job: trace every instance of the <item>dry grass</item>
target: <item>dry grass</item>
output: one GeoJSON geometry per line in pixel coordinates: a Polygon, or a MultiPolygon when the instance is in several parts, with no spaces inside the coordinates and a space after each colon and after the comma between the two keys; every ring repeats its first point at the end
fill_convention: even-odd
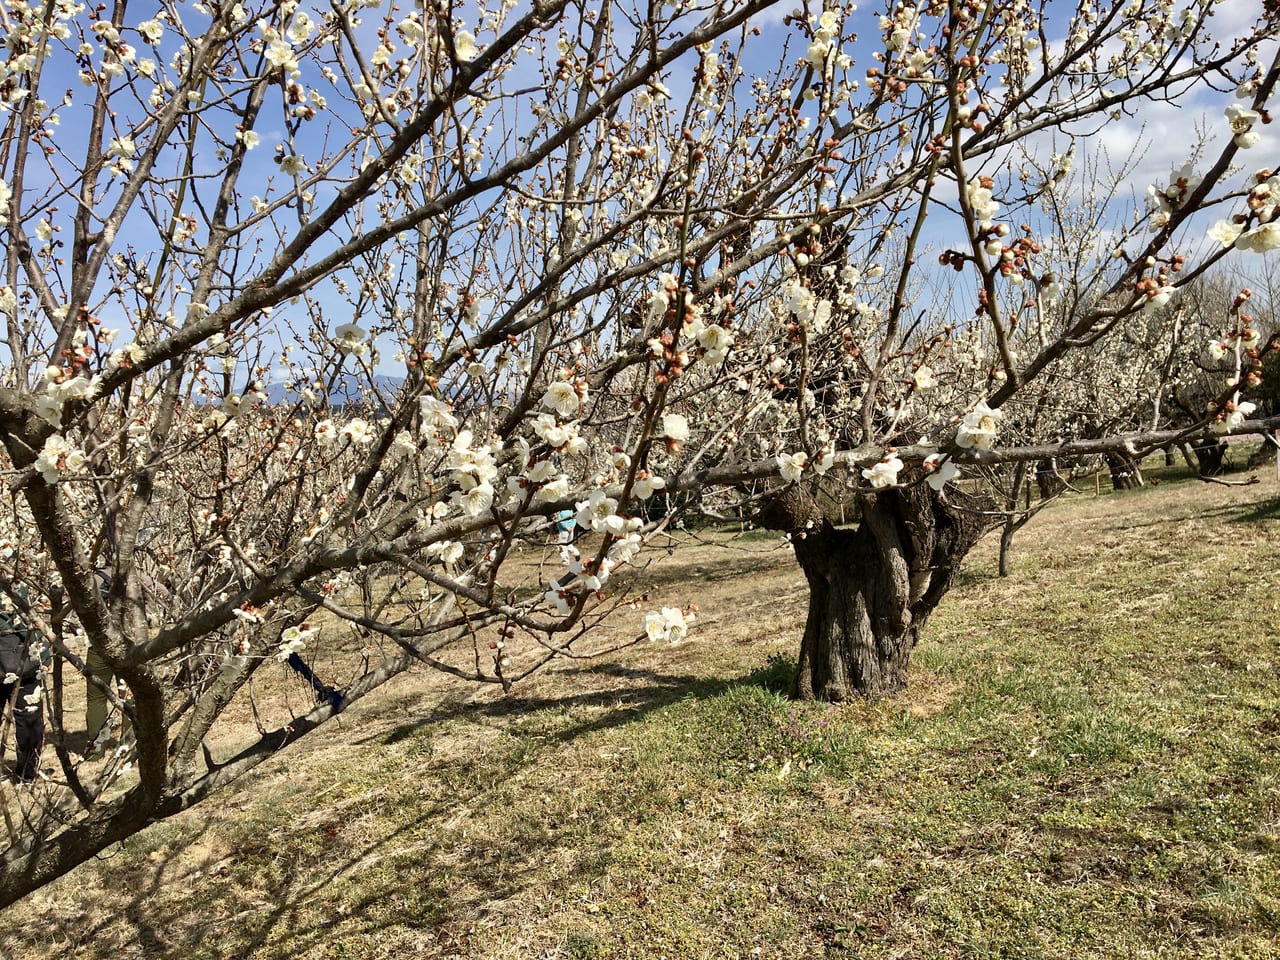
{"type": "Polygon", "coordinates": [[[1009,580],[994,579],[994,540],[981,545],[931,625],[905,699],[833,709],[792,705],[778,694],[804,618],[804,580],[776,539],[760,537],[712,545],[684,542],[650,571],[653,604],[698,603],[702,612],[691,641],[675,648],[635,647],[609,662],[563,662],[518,687],[510,698],[422,673],[402,678],[250,777],[237,792],[152,829],[0,916],[0,951],[16,957],[332,958],[355,957],[1273,957],[1280,914],[1280,610],[1274,566],[1280,523],[1275,480],[1248,489],[1181,484],[1053,506],[1022,533],[1009,580]]]}

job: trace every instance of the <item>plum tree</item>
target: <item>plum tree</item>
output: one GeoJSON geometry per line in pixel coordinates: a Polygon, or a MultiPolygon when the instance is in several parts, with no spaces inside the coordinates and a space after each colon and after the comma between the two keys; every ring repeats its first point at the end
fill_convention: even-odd
{"type": "MultiPolygon", "coordinates": [[[[1273,13],[1240,23],[1215,3],[1034,4],[896,3],[874,16],[836,2],[779,15],[770,2],[434,2],[407,11],[366,2],[76,4],[7,5],[0,208],[7,254],[0,300],[8,352],[0,408],[10,498],[0,516],[0,582],[44,666],[42,695],[10,709],[45,709],[57,771],[18,793],[0,868],[0,904],[11,902],[146,826],[198,803],[416,663],[506,688],[552,659],[607,653],[592,627],[641,603],[626,574],[675,505],[715,495],[759,497],[761,518],[790,534],[813,593],[795,694],[832,700],[898,691],[920,630],[991,517],[955,484],[956,467],[1085,453],[1134,456],[1197,431],[1262,432],[1247,397],[1266,345],[1243,311],[1221,319],[1237,375],[1194,426],[1077,436],[1037,428],[1027,398],[1057,396],[1073,358],[1152,316],[1218,262],[1280,247],[1280,177],[1254,164],[1279,71],[1273,13]],[[1151,141],[1143,117],[1198,110],[1213,120],[1150,191],[1140,164],[1107,188],[1117,199],[1136,184],[1143,203],[1106,205],[1105,242],[1068,250],[1064,223],[1083,205],[1069,145],[1109,129],[1151,141]],[[105,757],[95,757],[64,702],[74,676],[130,731],[105,757]],[[519,546],[569,511],[588,535],[531,572],[519,546]],[[254,689],[280,663],[292,666],[316,696],[300,708],[254,689]],[[856,530],[833,524],[822,498],[834,487],[860,503],[856,530]],[[248,703],[255,727],[227,719],[248,703]]],[[[682,639],[692,608],[642,609],[631,643],[682,639]]]]}

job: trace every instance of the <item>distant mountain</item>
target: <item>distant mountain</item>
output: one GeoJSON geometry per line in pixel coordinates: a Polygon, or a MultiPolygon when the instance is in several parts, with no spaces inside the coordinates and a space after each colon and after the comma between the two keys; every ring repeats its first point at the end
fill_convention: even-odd
{"type": "MultiPolygon", "coordinates": [[[[370,383],[363,377],[348,376],[336,380],[327,392],[328,403],[332,408],[366,404],[374,402],[374,395],[369,389],[370,383]]],[[[292,404],[299,400],[302,387],[283,383],[274,383],[267,386],[266,392],[270,405],[292,404]]],[[[395,396],[404,384],[404,378],[377,374],[372,379],[372,386],[384,397],[389,399],[395,396]]]]}

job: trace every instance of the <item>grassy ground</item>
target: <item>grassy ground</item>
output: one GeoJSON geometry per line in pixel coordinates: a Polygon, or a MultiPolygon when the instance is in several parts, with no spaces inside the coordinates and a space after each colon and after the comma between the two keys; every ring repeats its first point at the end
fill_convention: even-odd
{"type": "Polygon", "coordinates": [[[242,790],[152,829],[0,916],[0,954],[17,957],[330,958],[415,957],[1054,957],[1280,957],[1280,609],[1275,547],[1280,541],[1280,489],[1268,470],[1262,485],[1232,488],[1173,482],[1124,495],[1066,500],[1045,511],[1017,540],[1012,578],[996,580],[993,539],[976,550],[913,660],[913,686],[902,700],[835,708],[792,705],[781,696],[804,615],[803,578],[776,539],[757,536],[718,547],[686,542],[657,571],[656,603],[698,602],[703,612],[689,642],[673,648],[638,647],[610,663],[572,664],[546,672],[505,698],[421,675],[405,679],[249,778],[242,790]]]}

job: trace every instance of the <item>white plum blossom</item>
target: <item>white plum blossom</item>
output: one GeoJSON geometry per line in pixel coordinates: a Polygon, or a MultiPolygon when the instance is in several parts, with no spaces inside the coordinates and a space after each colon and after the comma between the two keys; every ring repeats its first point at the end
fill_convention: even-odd
{"type": "Polygon", "coordinates": [[[564,424],[559,424],[551,413],[544,413],[535,418],[532,425],[535,434],[552,448],[557,449],[563,448],[577,438],[577,421],[564,424]]]}
{"type": "Polygon", "coordinates": [[[678,282],[673,274],[664,272],[659,275],[659,287],[650,297],[648,308],[648,319],[650,323],[660,322],[665,316],[671,304],[672,295],[678,288],[678,282]]]}
{"type": "Polygon", "coordinates": [[[686,636],[689,623],[695,619],[694,614],[674,607],[664,607],[657,611],[652,611],[646,614],[644,620],[644,629],[649,640],[655,642],[663,640],[675,645],[686,636]]]}
{"type": "Polygon", "coordinates": [[[897,476],[903,468],[903,462],[893,453],[887,455],[878,463],[861,471],[862,477],[868,481],[873,488],[881,489],[897,485],[897,476]]]}
{"type": "Polygon", "coordinates": [[[397,23],[397,30],[406,42],[411,45],[416,45],[423,39],[424,33],[422,25],[416,18],[417,14],[413,14],[397,23]]]}
{"type": "Polygon", "coordinates": [[[369,350],[366,341],[369,334],[355,323],[348,323],[338,326],[335,330],[335,337],[334,342],[341,353],[359,356],[363,355],[369,350]]]}
{"type": "Polygon", "coordinates": [[[1233,243],[1237,249],[1263,253],[1280,248],[1280,222],[1268,222],[1260,225],[1246,232],[1241,233],[1233,243]]]}
{"type": "Polygon", "coordinates": [[[991,179],[987,177],[980,177],[971,181],[966,187],[966,196],[975,216],[980,220],[988,222],[993,221],[999,210],[999,204],[993,199],[991,179]]]}
{"type": "Polygon", "coordinates": [[[1056,302],[1062,297],[1063,289],[1061,284],[1056,275],[1048,273],[1041,278],[1039,287],[1041,300],[1046,304],[1051,304],[1056,302]]]}
{"type": "Polygon", "coordinates": [[[808,462],[808,456],[803,450],[792,454],[783,453],[778,455],[775,459],[782,477],[789,482],[799,482],[808,462]]]}
{"type": "Polygon", "coordinates": [[[707,328],[701,310],[688,316],[685,320],[681,327],[680,334],[684,337],[697,339],[707,328]]]}
{"type": "Polygon", "coordinates": [[[956,478],[960,471],[953,461],[941,454],[932,454],[923,461],[923,468],[926,474],[926,481],[931,488],[937,491],[942,490],[945,485],[956,478]]]}
{"type": "Polygon", "coordinates": [[[819,451],[818,459],[812,465],[814,472],[823,477],[834,463],[835,455],[835,448],[829,441],[823,445],[819,451]]]}
{"type": "Polygon", "coordinates": [[[151,45],[155,45],[159,43],[163,36],[164,30],[164,26],[162,22],[156,19],[151,19],[139,23],[137,28],[140,34],[147,43],[151,45]]]}
{"type": "Polygon", "coordinates": [[[990,450],[994,444],[1000,421],[1003,417],[1002,411],[990,409],[985,402],[979,402],[972,411],[965,415],[959,426],[956,438],[957,445],[963,448],[974,448],[982,450],[990,450]]]}
{"type": "Polygon", "coordinates": [[[494,492],[492,485],[487,482],[477,482],[470,474],[462,474],[458,477],[463,488],[451,494],[451,501],[469,516],[477,516],[489,508],[493,504],[494,492]]]}
{"type": "Polygon", "coordinates": [[[452,415],[450,405],[446,402],[430,396],[424,396],[419,399],[419,403],[422,421],[422,430],[427,431],[434,431],[456,429],[459,421],[452,415]]]}
{"type": "Polygon", "coordinates": [[[698,343],[707,351],[704,358],[708,363],[716,364],[721,362],[734,342],[734,334],[729,330],[716,324],[705,328],[697,334],[698,343]]]}
{"type": "Polygon", "coordinates": [[[38,711],[43,694],[43,687],[37,683],[30,691],[22,696],[22,700],[26,705],[26,712],[33,713],[38,711]]]}
{"type": "Polygon", "coordinates": [[[913,378],[916,388],[921,392],[929,390],[937,386],[937,381],[931,368],[926,365],[922,365],[913,373],[913,378]]]}
{"type": "Polygon", "coordinates": [[[639,530],[643,525],[643,521],[638,517],[629,517],[619,514],[614,514],[604,519],[603,531],[614,537],[624,537],[639,530]]]}
{"type": "Polygon", "coordinates": [[[306,623],[287,628],[280,633],[280,640],[275,657],[280,662],[288,660],[291,655],[298,653],[306,647],[306,640],[318,633],[321,627],[306,623]]]}
{"type": "Polygon", "coordinates": [[[818,300],[811,290],[802,283],[798,277],[792,276],[785,282],[782,292],[785,308],[795,315],[798,321],[804,324],[810,324],[814,318],[818,308],[818,300]]]}
{"type": "Polygon", "coordinates": [[[652,497],[656,491],[665,488],[665,480],[661,477],[652,476],[642,471],[643,475],[638,475],[632,489],[632,493],[639,499],[646,500],[652,497]]]}
{"type": "Polygon", "coordinates": [[[1256,215],[1259,223],[1265,223],[1276,219],[1280,212],[1280,176],[1269,170],[1263,170],[1254,175],[1258,182],[1250,191],[1247,201],[1250,208],[1256,215]]]}
{"type": "Polygon", "coordinates": [[[298,62],[292,45],[285,39],[277,37],[268,42],[263,55],[265,60],[274,68],[281,68],[290,73],[298,69],[298,62]]]}
{"type": "Polygon", "coordinates": [[[305,11],[297,10],[287,32],[289,37],[294,43],[302,44],[309,40],[313,33],[315,28],[314,22],[305,11]]]}
{"type": "Polygon", "coordinates": [[[36,412],[56,427],[60,425],[63,407],[68,403],[88,396],[95,386],[98,378],[91,380],[84,377],[71,374],[56,365],[47,365],[44,376],[46,382],[43,394],[36,399],[36,412]]]}
{"type": "MultiPolygon", "coordinates": [[[[527,470],[524,476],[525,484],[530,485],[540,485],[550,480],[555,474],[555,465],[549,460],[540,460],[527,470]]],[[[519,478],[512,478],[509,484],[514,482],[516,490],[520,488],[519,478]]]]}
{"type": "Polygon", "coordinates": [[[1177,292],[1177,288],[1171,285],[1165,285],[1148,294],[1146,303],[1143,305],[1145,310],[1155,310],[1163,307],[1169,304],[1177,292]]]}
{"type": "Polygon", "coordinates": [[[1235,404],[1220,420],[1216,420],[1211,426],[1212,433],[1224,434],[1240,426],[1256,409],[1256,404],[1249,401],[1242,401],[1235,404]]]}
{"type": "Polygon", "coordinates": [[[633,531],[628,531],[614,543],[610,547],[607,554],[607,558],[612,564],[617,565],[629,563],[640,553],[642,542],[640,535],[633,531]]]}
{"type": "Polygon", "coordinates": [[[459,30],[454,38],[454,48],[460,61],[467,62],[473,60],[479,54],[474,34],[467,30],[459,30]]]}
{"type": "Polygon", "coordinates": [[[822,70],[826,60],[833,48],[833,43],[838,33],[839,25],[838,14],[833,10],[827,10],[821,15],[814,33],[814,38],[807,48],[806,59],[815,70],[822,70]]]}
{"type": "Polygon", "coordinates": [[[569,491],[569,479],[567,475],[562,473],[542,486],[534,496],[534,502],[551,502],[568,495],[569,491]]]}
{"type": "Polygon", "coordinates": [[[464,552],[464,545],[457,541],[445,540],[430,544],[426,547],[426,551],[429,556],[434,556],[447,566],[452,566],[462,559],[464,552]]]}
{"type": "Polygon", "coordinates": [[[407,430],[403,430],[398,431],[393,440],[391,448],[392,452],[406,455],[415,453],[417,450],[417,445],[411,433],[407,430]]]}
{"type": "Polygon", "coordinates": [[[231,415],[224,409],[216,409],[208,412],[203,418],[201,422],[202,429],[211,434],[221,431],[228,433],[232,430],[231,415]]]}
{"type": "Polygon", "coordinates": [[[1231,247],[1240,236],[1243,231],[1243,225],[1224,220],[1218,220],[1207,232],[1208,236],[1225,247],[1231,247]]]}
{"type": "Polygon", "coordinates": [[[667,413],[663,417],[660,435],[665,437],[669,440],[678,443],[685,443],[689,437],[690,429],[687,418],[677,413],[667,413]]]}
{"type": "Polygon", "coordinates": [[[1202,181],[1202,178],[1194,173],[1190,161],[1171,171],[1168,187],[1152,185],[1148,186],[1147,208],[1152,212],[1151,227],[1153,232],[1167,226],[1170,221],[1172,212],[1185,206],[1191,194],[1202,181]]]}
{"type": "Polygon", "coordinates": [[[86,464],[86,457],[83,451],[74,446],[59,434],[51,434],[46,440],[34,463],[45,482],[51,484],[56,483],[62,476],[79,470],[86,464]]]}
{"type": "Polygon", "coordinates": [[[577,503],[576,523],[580,526],[598,532],[606,529],[609,519],[617,514],[618,501],[612,497],[608,497],[603,490],[597,489],[592,491],[587,500],[577,503]]]}
{"type": "Polygon", "coordinates": [[[576,414],[580,408],[582,400],[577,389],[572,383],[564,380],[551,382],[548,387],[542,399],[542,405],[547,408],[553,410],[561,417],[570,417],[576,414]]]}
{"type": "Polygon", "coordinates": [[[338,437],[338,429],[332,419],[326,418],[316,423],[313,432],[315,439],[323,446],[328,446],[335,442],[338,437]]]}
{"type": "Polygon", "coordinates": [[[1252,133],[1253,125],[1261,120],[1261,115],[1257,112],[1234,103],[1228,105],[1224,112],[1228,123],[1233,134],[1236,145],[1241,148],[1248,148],[1257,143],[1259,138],[1256,133],[1252,133]]]}
{"type": "Polygon", "coordinates": [[[457,433],[448,453],[445,465],[453,472],[452,477],[456,482],[463,483],[469,479],[476,482],[488,482],[496,477],[497,471],[492,450],[487,445],[473,446],[473,434],[468,428],[457,433]]]}
{"type": "Polygon", "coordinates": [[[134,141],[131,137],[119,137],[110,139],[108,147],[108,155],[113,157],[126,158],[132,158],[136,156],[137,152],[137,147],[134,141]]]}
{"type": "Polygon", "coordinates": [[[341,428],[340,436],[354,445],[361,446],[371,444],[376,437],[376,432],[373,426],[361,418],[354,418],[341,428]]]}
{"type": "Polygon", "coordinates": [[[572,606],[570,602],[572,595],[559,586],[557,582],[552,582],[549,589],[544,593],[544,599],[553,606],[559,616],[567,616],[571,612],[572,606]]]}

